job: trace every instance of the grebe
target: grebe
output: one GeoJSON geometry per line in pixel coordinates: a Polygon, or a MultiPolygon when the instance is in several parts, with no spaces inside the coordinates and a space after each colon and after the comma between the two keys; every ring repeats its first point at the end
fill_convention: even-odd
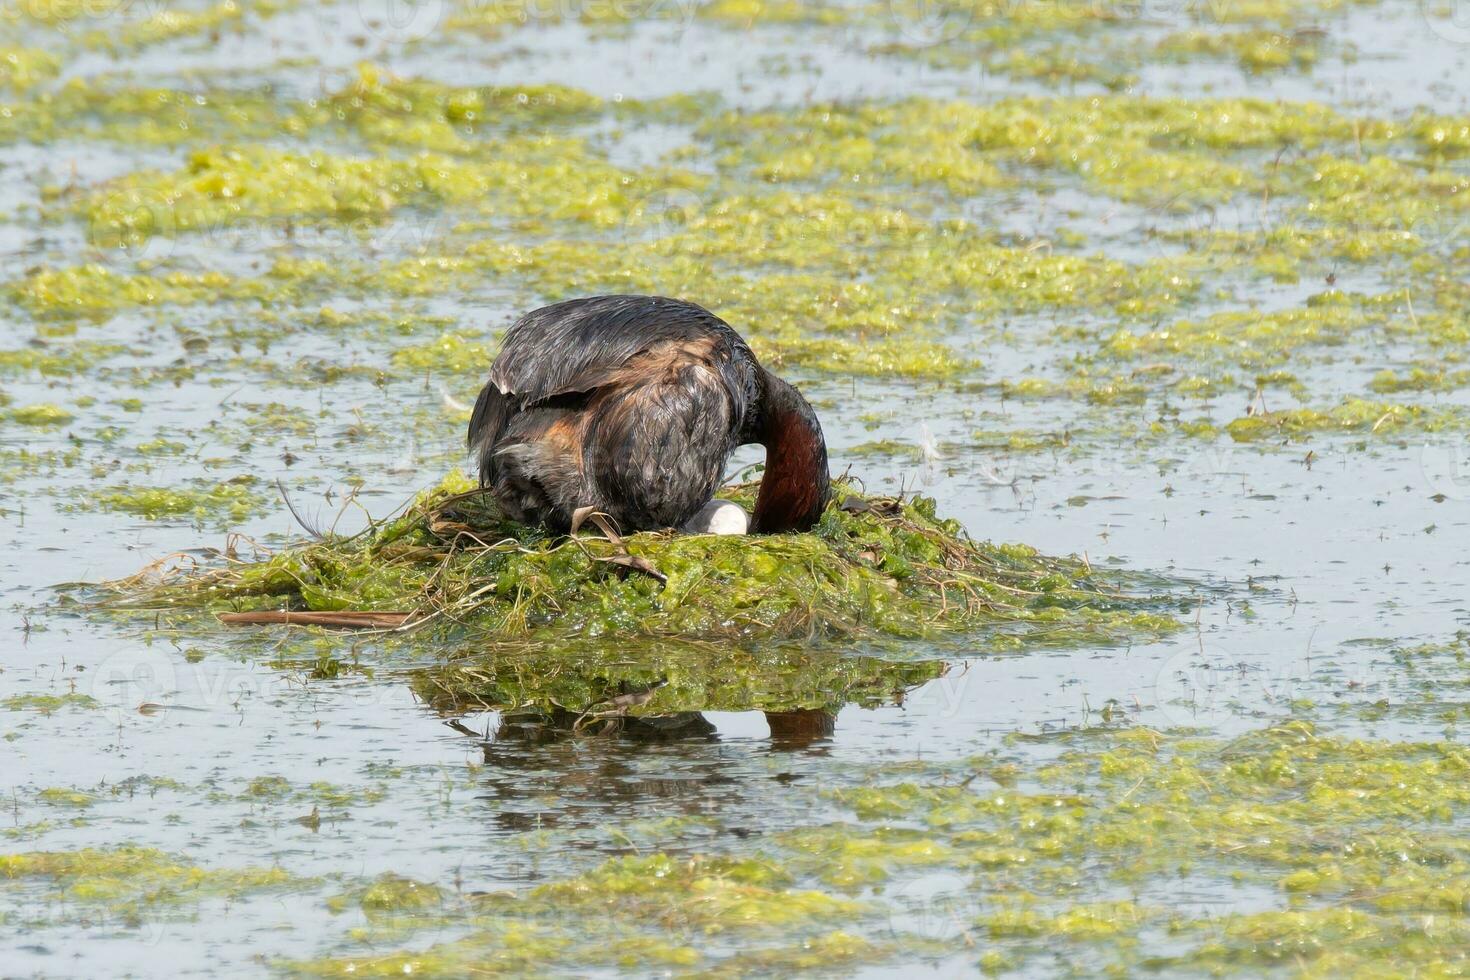
{"type": "Polygon", "coordinates": [[[814,411],[795,388],[763,368],[738,333],[720,318],[694,303],[657,296],[611,295],[568,300],[527,313],[511,326],[472,412],[467,443],[478,458],[480,485],[489,489],[509,518],[566,532],[577,509],[589,505],[610,516],[622,532],[680,528],[698,515],[707,514],[731,453],[740,445],[758,443],[766,448],[766,464],[754,510],[752,530],[759,534],[808,530],[817,522],[829,498],[830,481],[825,440],[814,411]]]}

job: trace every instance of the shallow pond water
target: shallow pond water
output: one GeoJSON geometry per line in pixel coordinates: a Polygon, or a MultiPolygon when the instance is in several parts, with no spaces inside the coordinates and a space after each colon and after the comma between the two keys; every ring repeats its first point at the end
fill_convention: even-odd
{"type": "MultiPolygon", "coordinates": [[[[0,503],[8,545],[0,572],[12,632],[0,671],[0,966],[3,975],[617,973],[1005,974],[1463,972],[1470,929],[1467,715],[1470,329],[1470,35],[1455,5],[1273,1],[1192,5],[709,2],[541,4],[0,4],[0,503]],[[875,492],[920,491],[974,535],[1137,574],[1168,598],[1178,630],[1116,642],[920,641],[761,647],[744,662],[680,660],[679,714],[639,713],[599,733],[485,701],[485,691],[607,683],[573,658],[488,659],[463,646],[285,629],[237,630],[98,607],[88,588],[176,552],[205,563],[301,539],[276,482],[308,523],[354,531],[464,464],[461,433],[501,328],[539,302],[615,289],[686,295],[723,314],[818,406],[835,464],[875,492]]],[[[674,655],[653,643],[609,643],[631,671],[674,655]]]]}

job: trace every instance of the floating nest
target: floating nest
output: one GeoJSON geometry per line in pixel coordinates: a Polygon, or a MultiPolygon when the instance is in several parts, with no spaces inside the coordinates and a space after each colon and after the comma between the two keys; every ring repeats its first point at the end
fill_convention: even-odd
{"type": "MultiPolygon", "coordinates": [[[[604,520],[600,532],[558,536],[507,521],[486,495],[457,473],[419,495],[398,514],[351,536],[323,536],[268,553],[222,555],[213,563],[173,555],[124,580],[104,584],[100,602],[112,608],[211,614],[228,625],[278,623],[374,630],[395,635],[429,632],[489,649],[566,650],[663,639],[689,643],[845,641],[983,636],[989,649],[1048,643],[1104,642],[1166,632],[1178,626],[1175,601],[1118,570],[1098,570],[1082,559],[1045,557],[1025,546],[973,542],[954,520],[940,519],[930,498],[869,496],[841,481],[823,518],[811,533],[750,537],[649,533],[621,537],[604,520]]],[[[750,507],[756,484],[725,487],[721,495],[750,507]]]]}

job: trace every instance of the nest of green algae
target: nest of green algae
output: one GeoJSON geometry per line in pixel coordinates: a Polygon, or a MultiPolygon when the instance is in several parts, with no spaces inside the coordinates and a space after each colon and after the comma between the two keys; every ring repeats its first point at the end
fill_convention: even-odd
{"type": "MultiPolygon", "coordinates": [[[[1177,622],[1161,609],[1161,599],[1127,592],[1118,572],[1099,573],[1083,560],[1044,557],[1028,547],[970,541],[956,521],[937,518],[932,499],[868,496],[841,482],[816,529],[806,534],[735,537],[663,533],[558,536],[507,521],[487,496],[458,473],[417,496],[401,513],[351,536],[327,536],[248,559],[226,557],[219,565],[163,562],[108,587],[109,607],[208,612],[236,622],[312,622],[372,626],[399,632],[431,630],[501,648],[599,648],[609,640],[672,638],[685,642],[772,641],[936,637],[986,631],[995,645],[1116,639],[1170,630],[1177,622]]],[[[751,507],[755,484],[726,487],[721,495],[751,507]]]]}

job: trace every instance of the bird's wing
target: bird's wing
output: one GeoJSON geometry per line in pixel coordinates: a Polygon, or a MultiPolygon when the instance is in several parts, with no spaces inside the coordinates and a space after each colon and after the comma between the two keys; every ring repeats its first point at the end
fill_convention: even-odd
{"type": "MultiPolygon", "coordinates": [[[[509,329],[489,379],[505,395],[515,395],[518,402],[526,406],[559,395],[590,391],[619,379],[621,371],[640,353],[661,345],[714,339],[711,350],[724,374],[727,363],[748,350],[735,332],[714,314],[694,304],[662,297],[613,295],[571,300],[528,313],[509,329]]],[[[731,393],[744,406],[744,391],[731,393]]]]}
{"type": "Polygon", "coordinates": [[[609,295],[578,299],[551,305],[526,314],[510,327],[473,411],[468,429],[468,444],[481,458],[482,471],[493,468],[492,449],[515,413],[559,396],[585,393],[620,382],[631,383],[644,379],[657,364],[687,359],[702,361],[713,369],[730,402],[727,417],[738,426],[754,396],[753,356],[739,335],[722,320],[696,304],[662,297],[609,295]]]}
{"type": "Polygon", "coordinates": [[[480,456],[481,482],[486,482],[489,476],[490,459],[488,453],[505,427],[510,411],[509,399],[492,381],[485,384],[478,396],[470,418],[467,436],[468,447],[480,456]]]}

